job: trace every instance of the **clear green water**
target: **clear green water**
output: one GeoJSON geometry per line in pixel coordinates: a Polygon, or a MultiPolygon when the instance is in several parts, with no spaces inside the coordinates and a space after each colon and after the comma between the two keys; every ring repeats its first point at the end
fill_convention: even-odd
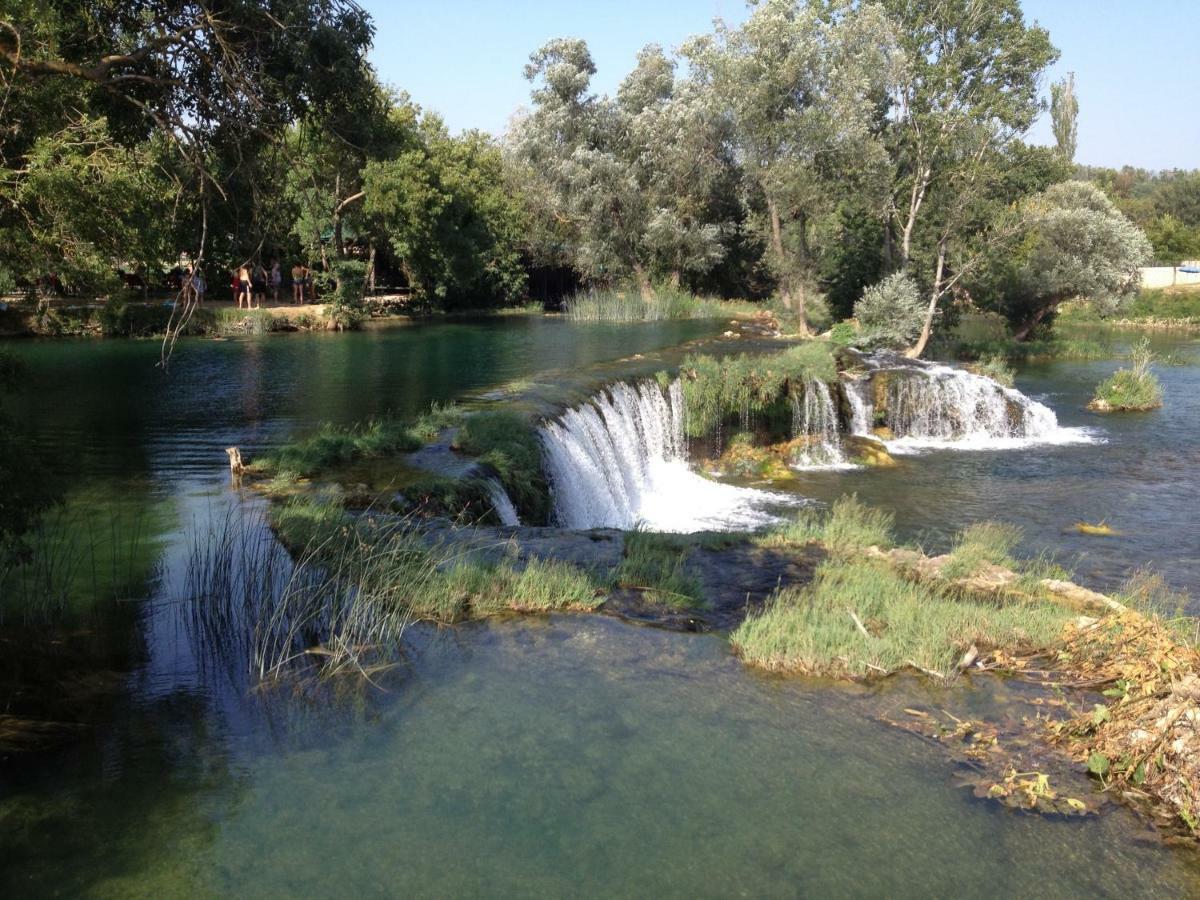
{"type": "MultiPolygon", "coordinates": [[[[1185,896],[1200,893],[1195,857],[1168,850],[1131,815],[1119,808],[1088,822],[1053,822],[991,807],[952,785],[953,769],[930,748],[873,720],[882,708],[934,701],[956,707],[989,706],[995,682],[934,696],[916,683],[879,695],[760,677],[743,669],[719,638],[668,634],[589,617],[497,622],[415,637],[406,670],[391,673],[382,689],[315,698],[253,688],[228,643],[196,629],[175,602],[193,531],[256,504],[229,489],[223,448],[236,443],[251,452],[327,419],[345,423],[390,411],[403,414],[524,378],[569,392],[595,372],[653,366],[656,351],[714,331],[715,325],[575,326],[556,320],[516,319],[373,331],[357,335],[303,335],[181,344],[168,379],[155,370],[156,343],[50,342],[13,345],[29,362],[36,387],[18,411],[69,487],[67,530],[73,542],[106,543],[104,515],[118,508],[125,529],[144,528],[156,538],[136,559],[113,562],[102,582],[122,584],[122,602],[67,613],[94,630],[104,665],[121,672],[121,688],[82,740],[63,750],[0,760],[0,896],[454,896],[458,895],[869,896],[1185,896]],[[649,359],[613,366],[636,353],[649,359]]],[[[850,489],[897,511],[902,529],[937,542],[960,523],[987,517],[1017,520],[1030,532],[1029,546],[1085,551],[1099,581],[1151,560],[1185,583],[1197,579],[1196,545],[1186,526],[1200,497],[1194,478],[1200,369],[1163,369],[1169,406],[1159,414],[1098,422],[1110,443],[1033,453],[933,454],[908,460],[900,471],[804,475],[800,490],[828,498],[850,489]],[[1101,549],[1061,531],[1076,518],[1107,516],[1130,535],[1101,549]]],[[[1026,367],[1018,386],[1049,403],[1066,424],[1081,424],[1089,390],[1116,362],[1026,367]]]]}
{"type": "Polygon", "coordinates": [[[1191,865],[1164,852],[1121,810],[1089,824],[1054,822],[990,807],[949,784],[949,771],[920,741],[872,722],[872,710],[911,701],[901,692],[882,697],[755,677],[739,667],[718,638],[674,635],[597,618],[556,618],[475,626],[435,636],[412,654],[412,668],[388,680],[388,692],[338,706],[271,696],[237,700],[182,691],[150,692],[122,713],[108,737],[73,752],[0,802],[5,857],[0,892],[16,897],[49,891],[100,896],[541,896],[1084,897],[1183,896],[1200,888],[1191,865]]]}

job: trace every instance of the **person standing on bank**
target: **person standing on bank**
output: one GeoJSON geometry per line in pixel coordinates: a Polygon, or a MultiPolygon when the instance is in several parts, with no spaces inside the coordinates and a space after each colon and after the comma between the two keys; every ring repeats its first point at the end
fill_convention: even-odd
{"type": "Polygon", "coordinates": [[[282,281],[282,275],[279,260],[275,258],[268,276],[268,282],[272,295],[272,302],[278,306],[279,301],[279,293],[282,281]]]}
{"type": "Polygon", "coordinates": [[[293,301],[294,306],[303,304],[303,279],[304,269],[301,263],[297,262],[291,267],[291,277],[293,301]]]}
{"type": "Polygon", "coordinates": [[[259,309],[266,300],[267,282],[267,272],[260,262],[255,264],[252,274],[253,297],[255,307],[259,309]]]}
{"type": "Polygon", "coordinates": [[[252,284],[249,270],[244,264],[236,270],[236,277],[238,285],[237,290],[237,305],[240,310],[242,307],[242,300],[245,299],[246,305],[246,310],[252,308],[252,284]]]}

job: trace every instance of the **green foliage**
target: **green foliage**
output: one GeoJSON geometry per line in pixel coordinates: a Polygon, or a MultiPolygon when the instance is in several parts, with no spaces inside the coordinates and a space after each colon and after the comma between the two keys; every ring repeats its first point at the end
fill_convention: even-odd
{"type": "Polygon", "coordinates": [[[457,445],[463,452],[476,457],[494,470],[524,523],[536,525],[549,524],[553,504],[541,465],[542,449],[536,430],[527,418],[511,411],[478,412],[466,418],[457,436],[457,445]]]}
{"type": "Polygon", "coordinates": [[[748,663],[770,669],[836,676],[875,677],[913,666],[949,676],[961,656],[970,646],[1016,649],[1046,647],[1056,640],[1073,614],[1067,608],[1048,602],[999,603],[941,591],[929,584],[911,581],[879,561],[838,559],[821,564],[811,585],[779,591],[760,614],[749,616],[730,637],[735,649],[748,663]]]}
{"type": "Polygon", "coordinates": [[[1162,406],[1163,396],[1160,382],[1150,370],[1150,366],[1154,359],[1147,340],[1143,339],[1131,351],[1132,365],[1128,368],[1121,368],[1097,386],[1093,402],[1093,407],[1105,410],[1148,410],[1162,406]]]}
{"type": "Polygon", "coordinates": [[[775,354],[743,355],[719,358],[703,355],[687,356],[681,366],[681,380],[688,413],[686,427],[689,435],[697,437],[709,434],[722,422],[733,417],[780,414],[781,403],[790,423],[790,394],[802,395],[805,382],[817,380],[830,382],[836,378],[836,366],[829,343],[811,340],[775,354]]]}
{"type": "Polygon", "coordinates": [[[364,294],[367,271],[365,262],[357,260],[339,260],[332,266],[336,283],[332,301],[327,307],[327,314],[337,330],[346,330],[358,328],[366,317],[364,306],[364,294]]]}
{"type": "Polygon", "coordinates": [[[1066,160],[1073,161],[1077,145],[1077,124],[1079,105],[1075,92],[1074,72],[1051,85],[1051,115],[1052,127],[1058,149],[1066,160]]]}
{"type": "Polygon", "coordinates": [[[980,306],[997,312],[1008,320],[1019,340],[1028,338],[1037,326],[1048,321],[1061,302],[1084,296],[1097,305],[1115,308],[1136,291],[1139,278],[1138,268],[1150,258],[1150,246],[1144,234],[1118,210],[1096,187],[1084,182],[1072,181],[1056,185],[1023,204],[1018,217],[1023,240],[1015,253],[1007,251],[991,256],[970,288],[980,306]]]}
{"type": "Polygon", "coordinates": [[[896,273],[867,288],[854,307],[854,314],[860,324],[859,346],[882,347],[897,349],[913,346],[920,334],[928,303],[920,296],[916,283],[906,273],[896,273]]]}
{"type": "Polygon", "coordinates": [[[512,304],[524,294],[527,278],[519,260],[524,214],[506,186],[504,165],[498,146],[479,131],[452,138],[440,120],[428,114],[420,123],[420,145],[387,159],[369,160],[363,170],[364,212],[372,228],[385,235],[415,292],[425,303],[443,308],[479,307],[512,304]]]}
{"type": "Polygon", "coordinates": [[[392,504],[396,512],[445,518],[465,524],[500,524],[494,513],[494,505],[486,480],[477,478],[459,478],[431,475],[407,483],[392,504]]]}
{"type": "Polygon", "coordinates": [[[969,368],[975,373],[992,379],[1006,387],[1013,388],[1015,381],[1015,373],[1005,356],[998,353],[982,356],[977,363],[969,368]]]}
{"type": "Polygon", "coordinates": [[[625,533],[621,565],[614,574],[614,582],[619,587],[639,589],[649,601],[682,608],[704,606],[702,585],[698,577],[686,567],[693,545],[687,538],[638,530],[625,533]]]}

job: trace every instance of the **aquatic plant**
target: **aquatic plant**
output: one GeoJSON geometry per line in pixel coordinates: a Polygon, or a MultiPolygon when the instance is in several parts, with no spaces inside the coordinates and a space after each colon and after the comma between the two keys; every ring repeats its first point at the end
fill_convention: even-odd
{"type": "Polygon", "coordinates": [[[644,299],[637,289],[591,291],[570,296],[564,303],[564,311],[570,320],[580,322],[635,322],[711,318],[718,318],[755,311],[751,304],[700,297],[678,289],[661,287],[649,299],[644,299]]]}
{"type": "Polygon", "coordinates": [[[1101,412],[1116,411],[1144,411],[1162,406],[1163,396],[1160,382],[1149,369],[1154,357],[1147,340],[1143,339],[1134,346],[1130,355],[1132,365],[1128,368],[1121,368],[1097,386],[1094,397],[1088,407],[1101,412]]]}
{"type": "Polygon", "coordinates": [[[1015,372],[1005,357],[999,354],[992,354],[981,357],[975,364],[967,366],[968,370],[976,374],[990,378],[1003,386],[1011,388],[1015,383],[1015,372]]]}
{"type": "Polygon", "coordinates": [[[970,647],[1036,648],[1046,646],[1058,638],[1073,612],[1061,605],[1040,601],[1003,603],[960,596],[927,582],[912,581],[882,562],[859,558],[830,560],[820,565],[810,585],[786,588],[774,595],[762,612],[747,618],[730,637],[737,652],[747,663],[765,668],[810,674],[858,677],[884,675],[910,666],[944,676],[954,672],[960,659],[970,647]]]}
{"type": "Polygon", "coordinates": [[[613,579],[615,586],[640,590],[649,601],[677,607],[695,607],[704,605],[703,589],[699,578],[687,568],[687,561],[696,542],[681,536],[636,530],[625,533],[621,565],[614,573],[613,579]]]}

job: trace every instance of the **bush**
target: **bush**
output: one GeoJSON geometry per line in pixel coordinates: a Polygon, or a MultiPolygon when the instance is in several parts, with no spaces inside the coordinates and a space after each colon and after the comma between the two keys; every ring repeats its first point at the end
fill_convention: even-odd
{"type": "Polygon", "coordinates": [[[329,304],[326,311],[334,327],[340,330],[349,330],[359,328],[366,317],[364,302],[367,268],[366,263],[358,260],[339,260],[333,264],[333,275],[335,283],[332,300],[329,304]]]}
{"type": "Polygon", "coordinates": [[[927,305],[921,297],[916,284],[906,273],[896,273],[867,288],[855,306],[854,313],[860,327],[860,343],[864,346],[901,349],[914,345],[921,332],[927,305]]]}

